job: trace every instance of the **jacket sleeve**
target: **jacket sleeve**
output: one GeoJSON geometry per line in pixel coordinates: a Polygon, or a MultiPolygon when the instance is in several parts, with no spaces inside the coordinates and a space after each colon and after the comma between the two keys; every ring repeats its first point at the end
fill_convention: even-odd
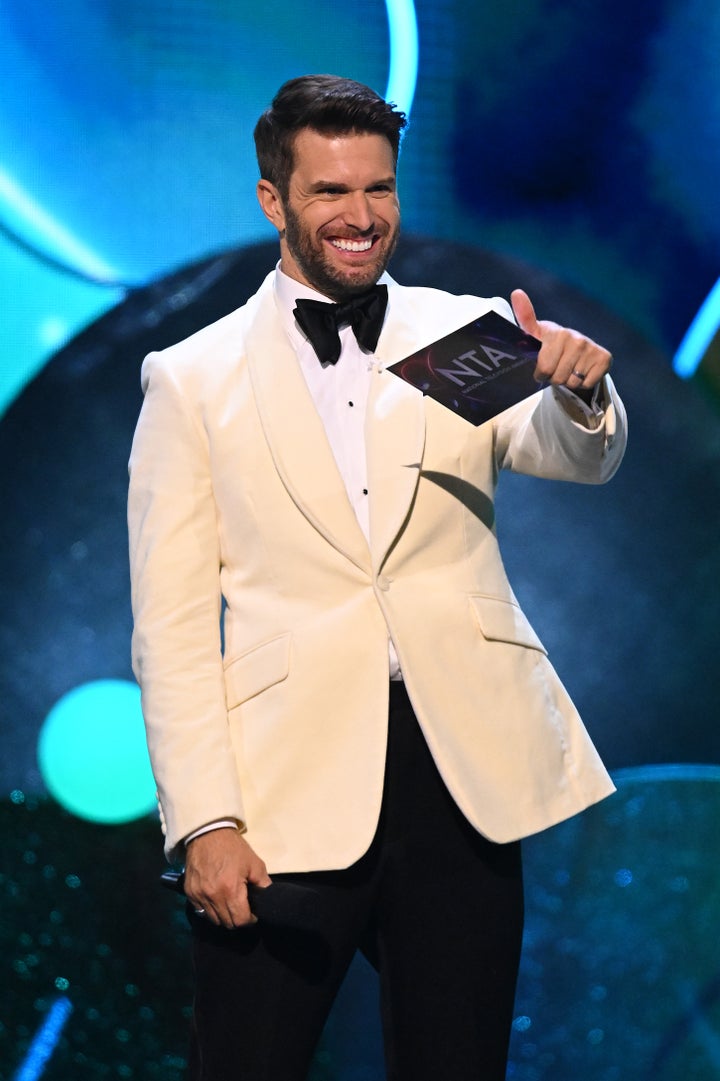
{"type": "Polygon", "coordinates": [[[182,858],[182,839],[194,830],[216,819],[231,818],[243,825],[243,810],[228,728],[223,672],[220,622],[221,614],[220,549],[210,470],[208,442],[198,407],[190,407],[171,364],[163,353],[149,355],[143,367],[144,401],[131,450],[128,513],[132,601],[134,621],[132,648],[133,670],[141,688],[150,755],[157,786],[168,858],[182,858]]]}
{"type": "Polygon", "coordinates": [[[602,415],[597,427],[591,428],[571,416],[550,386],[502,413],[495,420],[495,445],[498,468],[545,478],[595,484],[605,483],[614,475],[623,457],[627,440],[627,421],[624,407],[609,376],[605,376],[601,387],[602,415]]]}

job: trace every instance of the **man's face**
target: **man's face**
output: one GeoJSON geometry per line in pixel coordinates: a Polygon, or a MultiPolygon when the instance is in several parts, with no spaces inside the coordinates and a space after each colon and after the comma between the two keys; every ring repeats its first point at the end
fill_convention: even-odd
{"type": "Polygon", "coordinates": [[[261,180],[258,195],[266,214],[281,232],[281,267],[286,274],[339,302],[359,294],[376,282],[386,268],[397,242],[400,216],[392,149],[385,136],[368,133],[351,133],[332,137],[305,128],[296,137],[294,148],[294,168],[290,178],[287,200],[282,200],[273,186],[261,180]]]}

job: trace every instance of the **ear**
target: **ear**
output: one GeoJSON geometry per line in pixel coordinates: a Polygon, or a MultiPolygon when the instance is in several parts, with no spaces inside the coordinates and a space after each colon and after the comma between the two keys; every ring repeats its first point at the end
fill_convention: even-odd
{"type": "Polygon", "coordinates": [[[281,234],[285,228],[285,217],[282,200],[278,189],[270,182],[264,179],[259,179],[256,190],[257,197],[264,215],[281,234]]]}

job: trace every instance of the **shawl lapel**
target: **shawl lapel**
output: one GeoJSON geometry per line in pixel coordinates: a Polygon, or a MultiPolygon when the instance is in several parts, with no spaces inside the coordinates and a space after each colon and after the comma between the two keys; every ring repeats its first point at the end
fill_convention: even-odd
{"type": "Polygon", "coordinates": [[[355,515],[325,433],[295,355],[278,321],[271,274],[255,297],[246,337],[248,364],[263,429],[279,475],[292,499],[315,528],[338,550],[362,570],[377,573],[408,515],[417,486],[425,439],[425,422],[422,394],[382,368],[383,364],[393,363],[419,347],[412,323],[412,314],[394,286],[391,290],[391,303],[376,354],[379,366],[373,371],[366,420],[371,539],[370,550],[355,515]]]}

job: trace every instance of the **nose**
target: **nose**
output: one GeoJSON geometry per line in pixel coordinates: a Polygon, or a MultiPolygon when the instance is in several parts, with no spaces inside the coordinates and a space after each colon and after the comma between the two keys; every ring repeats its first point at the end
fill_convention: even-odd
{"type": "Polygon", "coordinates": [[[359,190],[348,193],[343,208],[343,217],[347,225],[352,226],[362,233],[366,233],[372,231],[375,221],[371,200],[366,192],[359,190]]]}

